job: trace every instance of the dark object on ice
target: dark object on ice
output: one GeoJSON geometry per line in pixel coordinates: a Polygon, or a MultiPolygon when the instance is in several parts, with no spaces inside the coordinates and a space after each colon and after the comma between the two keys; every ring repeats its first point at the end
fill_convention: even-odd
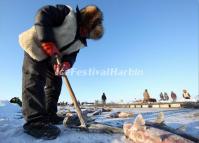
{"type": "Polygon", "coordinates": [[[11,103],[15,103],[19,105],[21,108],[22,106],[22,101],[17,97],[15,97],[11,99],[10,102],[11,103]]]}
{"type": "Polygon", "coordinates": [[[30,135],[36,138],[44,139],[47,140],[51,140],[57,138],[57,137],[60,133],[61,132],[59,128],[53,125],[43,122],[37,122],[28,124],[26,123],[23,127],[24,129],[24,133],[25,132],[30,135]]]}
{"type": "Polygon", "coordinates": [[[106,100],[107,100],[105,93],[103,92],[101,99],[102,97],[102,103],[105,104],[106,104],[106,100]]]}
{"type": "Polygon", "coordinates": [[[162,92],[160,94],[160,101],[164,101],[164,96],[162,92]]]}
{"type": "Polygon", "coordinates": [[[169,97],[167,93],[165,91],[164,94],[164,101],[168,101],[169,99],[169,97]]]}
{"type": "Polygon", "coordinates": [[[192,98],[191,97],[188,91],[184,89],[183,92],[183,98],[188,99],[192,98]]]}
{"type": "Polygon", "coordinates": [[[177,97],[177,96],[172,90],[171,93],[171,97],[174,103],[176,101],[177,97]]]}
{"type": "Polygon", "coordinates": [[[143,94],[144,98],[143,102],[149,102],[150,96],[147,89],[146,88],[143,94]]]}

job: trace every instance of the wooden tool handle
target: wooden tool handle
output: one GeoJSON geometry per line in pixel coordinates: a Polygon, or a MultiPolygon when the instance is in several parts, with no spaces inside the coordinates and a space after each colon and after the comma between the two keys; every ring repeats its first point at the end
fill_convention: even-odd
{"type": "MultiPolygon", "coordinates": [[[[78,118],[79,116],[80,122],[82,127],[86,127],[86,123],[80,108],[74,93],[69,81],[66,75],[67,74],[63,74],[62,76],[66,85],[66,86],[68,90],[73,103],[74,103],[74,106],[77,112],[78,118]]],[[[60,60],[58,56],[56,56],[57,63],[60,64],[61,64],[60,60]]]]}

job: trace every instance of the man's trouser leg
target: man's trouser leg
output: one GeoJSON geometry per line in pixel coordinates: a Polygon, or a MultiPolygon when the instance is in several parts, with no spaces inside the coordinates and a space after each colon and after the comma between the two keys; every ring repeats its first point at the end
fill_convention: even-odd
{"type": "Polygon", "coordinates": [[[48,62],[49,59],[38,62],[32,59],[29,55],[25,53],[24,57],[23,70],[23,74],[22,93],[22,101],[23,99],[22,105],[24,116],[27,123],[35,122],[39,122],[45,120],[46,115],[45,102],[45,96],[44,89],[46,77],[46,73],[48,62]]]}
{"type": "Polygon", "coordinates": [[[57,111],[57,105],[61,90],[62,84],[62,80],[60,76],[55,76],[54,71],[52,65],[49,65],[46,77],[46,84],[44,89],[45,93],[46,103],[46,110],[48,115],[56,115],[57,111]]]}

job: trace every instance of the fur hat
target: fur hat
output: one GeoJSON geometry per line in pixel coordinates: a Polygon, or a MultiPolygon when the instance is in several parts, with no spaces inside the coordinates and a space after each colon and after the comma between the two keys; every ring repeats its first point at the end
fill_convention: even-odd
{"type": "Polygon", "coordinates": [[[81,20],[81,25],[84,26],[87,30],[88,28],[89,33],[88,38],[91,39],[96,39],[96,40],[101,38],[103,36],[104,30],[102,23],[103,19],[103,14],[101,10],[96,6],[92,5],[89,5],[85,7],[80,10],[81,20]]]}

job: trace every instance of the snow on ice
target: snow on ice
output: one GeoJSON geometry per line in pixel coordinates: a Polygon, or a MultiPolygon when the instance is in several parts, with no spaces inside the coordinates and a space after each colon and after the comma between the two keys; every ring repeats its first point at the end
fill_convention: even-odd
{"type": "MultiPolygon", "coordinates": [[[[124,143],[129,141],[121,134],[104,134],[90,133],[74,131],[67,129],[62,125],[57,126],[63,131],[58,138],[54,140],[47,141],[40,139],[36,139],[28,135],[23,132],[23,128],[24,120],[22,114],[21,109],[18,105],[12,104],[7,101],[0,101],[0,143],[124,143]]],[[[185,131],[187,133],[199,138],[199,109],[160,109],[150,108],[146,109],[142,108],[128,109],[121,108],[119,109],[114,109],[113,112],[124,111],[133,112],[135,116],[125,119],[117,118],[113,119],[107,118],[106,119],[107,113],[103,113],[102,115],[98,115],[96,121],[99,122],[114,126],[122,126],[124,122],[133,122],[137,114],[142,113],[144,119],[151,121],[155,119],[159,112],[163,112],[165,116],[165,121],[167,125],[172,127],[176,129],[182,127],[185,131]]]]}

